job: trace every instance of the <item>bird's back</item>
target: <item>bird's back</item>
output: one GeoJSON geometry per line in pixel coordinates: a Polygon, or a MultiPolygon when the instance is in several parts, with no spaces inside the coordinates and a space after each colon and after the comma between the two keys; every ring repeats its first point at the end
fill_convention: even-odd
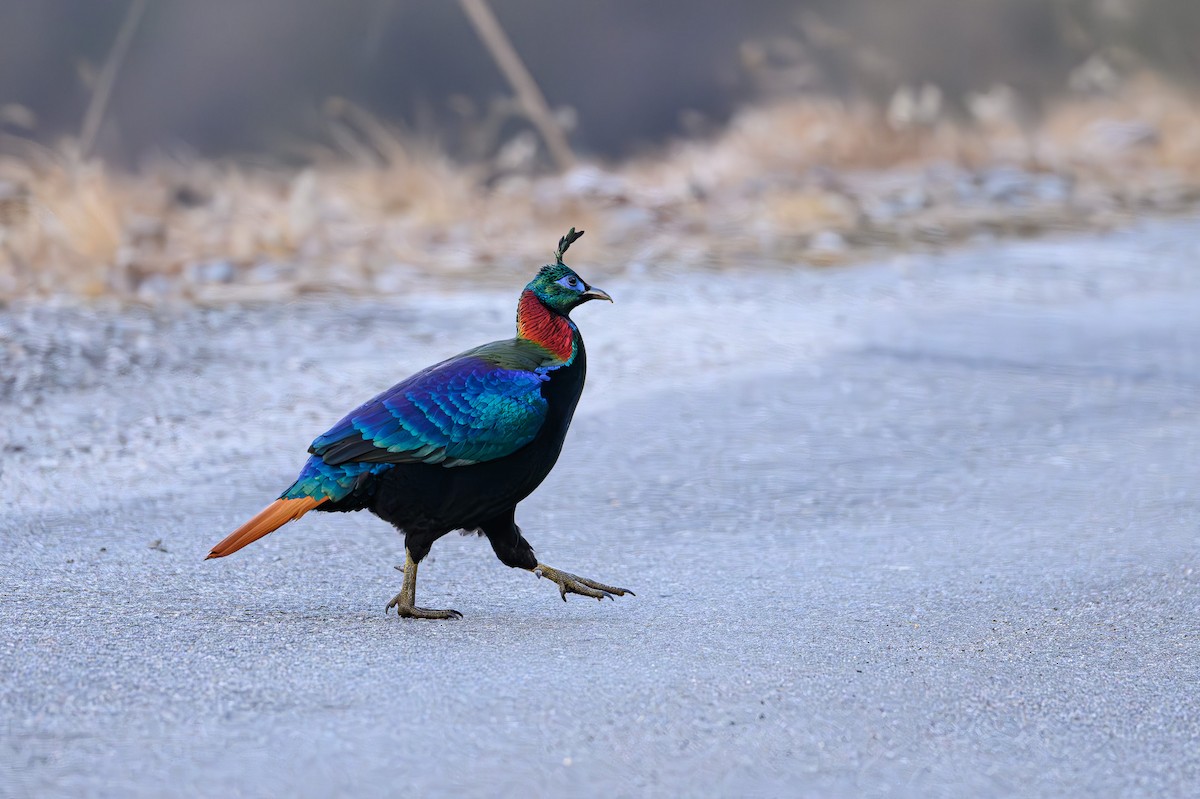
{"type": "Polygon", "coordinates": [[[512,508],[540,485],[557,461],[583,387],[586,374],[586,355],[580,338],[573,362],[552,371],[540,386],[540,394],[546,400],[547,412],[540,429],[530,442],[501,458],[452,468],[422,463],[401,464],[375,475],[364,489],[361,507],[368,507],[386,520],[411,532],[419,529],[438,533],[456,529],[473,529],[494,516],[512,508]]]}

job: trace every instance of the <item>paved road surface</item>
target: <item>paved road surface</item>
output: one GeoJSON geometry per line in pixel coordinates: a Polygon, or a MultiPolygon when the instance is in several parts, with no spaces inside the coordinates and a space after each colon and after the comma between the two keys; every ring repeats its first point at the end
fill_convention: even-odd
{"type": "Polygon", "coordinates": [[[444,538],[420,574],[419,601],[462,611],[463,622],[402,622],[382,609],[399,587],[400,538],[369,515],[313,515],[224,561],[202,562],[208,547],[289,483],[311,438],[355,402],[432,359],[508,333],[516,292],[467,291],[451,296],[134,318],[132,333],[101,313],[50,311],[33,347],[54,365],[0,410],[0,496],[0,796],[100,796],[1188,796],[1200,792],[1200,225],[1166,221],[1107,236],[1007,244],[839,270],[591,278],[612,291],[618,304],[580,310],[593,372],[559,467],[518,516],[544,561],[639,592],[617,602],[560,601],[550,583],[499,566],[482,540],[444,538]],[[79,357],[116,328],[140,355],[121,375],[122,353],[79,357]]]}

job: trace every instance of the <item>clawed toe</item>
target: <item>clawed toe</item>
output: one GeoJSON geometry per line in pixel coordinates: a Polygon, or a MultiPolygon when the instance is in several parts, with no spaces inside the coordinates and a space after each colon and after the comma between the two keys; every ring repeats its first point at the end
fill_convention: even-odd
{"type": "Polygon", "coordinates": [[[385,607],[385,614],[395,607],[400,618],[444,619],[462,619],[462,614],[452,609],[430,609],[415,606],[415,594],[417,570],[417,563],[406,548],[406,560],[403,567],[397,566],[396,569],[403,571],[405,576],[401,592],[394,597],[385,607]]]}
{"type": "Polygon", "coordinates": [[[568,593],[595,598],[601,601],[606,598],[613,600],[616,596],[635,595],[630,590],[605,584],[539,564],[533,571],[535,575],[549,579],[559,587],[561,597],[565,602],[568,593]]]}
{"type": "Polygon", "coordinates": [[[431,609],[414,606],[405,602],[402,594],[398,594],[385,606],[385,614],[393,608],[396,608],[398,616],[402,618],[445,619],[463,619],[462,613],[452,609],[431,609]]]}

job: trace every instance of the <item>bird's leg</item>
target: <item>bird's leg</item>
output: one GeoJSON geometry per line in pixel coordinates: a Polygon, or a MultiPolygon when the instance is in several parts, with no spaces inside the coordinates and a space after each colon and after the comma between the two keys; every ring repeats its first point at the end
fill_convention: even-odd
{"type": "Polygon", "coordinates": [[[449,609],[445,610],[429,609],[415,606],[415,589],[418,563],[413,558],[406,547],[406,560],[403,568],[404,578],[401,590],[386,606],[385,613],[395,607],[399,616],[405,618],[444,619],[462,619],[462,614],[455,610],[449,609]]]}
{"type": "Polygon", "coordinates": [[[499,560],[509,567],[527,569],[540,578],[546,577],[556,584],[564,601],[568,592],[601,600],[607,598],[612,599],[616,596],[633,595],[632,591],[597,582],[555,569],[538,562],[530,545],[523,537],[514,520],[514,509],[510,509],[482,524],[481,529],[487,536],[499,560]]]}
{"type": "Polygon", "coordinates": [[[566,601],[567,594],[571,593],[594,598],[601,600],[605,598],[613,599],[617,596],[636,595],[631,590],[608,585],[574,575],[540,563],[530,571],[540,578],[545,577],[557,584],[563,601],[566,601]]]}

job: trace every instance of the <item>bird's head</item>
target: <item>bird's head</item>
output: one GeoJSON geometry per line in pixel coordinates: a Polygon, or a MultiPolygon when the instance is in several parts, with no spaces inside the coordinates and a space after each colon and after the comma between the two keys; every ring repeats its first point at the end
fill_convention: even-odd
{"type": "Polygon", "coordinates": [[[526,286],[526,290],[531,292],[547,307],[565,316],[575,307],[590,300],[601,299],[612,302],[611,297],[604,291],[588,284],[575,272],[562,261],[562,257],[568,247],[584,233],[573,229],[560,240],[555,263],[542,267],[532,281],[526,286]]]}

